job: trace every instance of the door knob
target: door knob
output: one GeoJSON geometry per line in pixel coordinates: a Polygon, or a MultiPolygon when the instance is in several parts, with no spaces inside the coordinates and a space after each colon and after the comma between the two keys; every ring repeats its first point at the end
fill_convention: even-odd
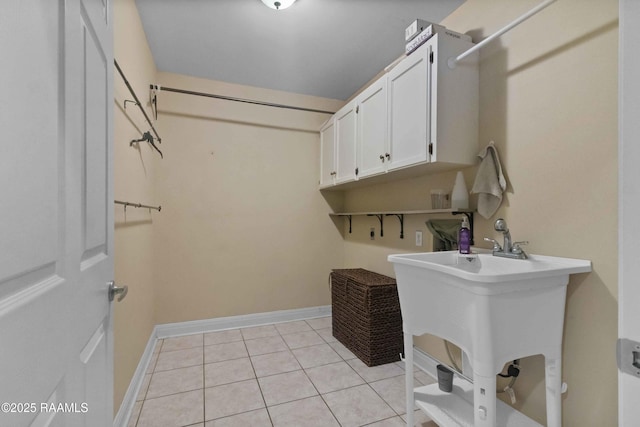
{"type": "Polygon", "coordinates": [[[114,281],[110,281],[108,284],[108,292],[109,302],[113,301],[116,295],[119,295],[117,299],[118,302],[122,301],[126,296],[128,292],[128,286],[117,287],[114,281]]]}

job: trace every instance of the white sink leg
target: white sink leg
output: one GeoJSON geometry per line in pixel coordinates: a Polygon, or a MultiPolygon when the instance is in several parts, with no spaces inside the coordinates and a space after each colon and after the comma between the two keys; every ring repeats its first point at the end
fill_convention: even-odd
{"type": "Polygon", "coordinates": [[[546,394],[547,416],[547,427],[561,427],[562,418],[561,413],[561,392],[562,388],[561,373],[561,358],[555,358],[545,357],[545,376],[546,394]]]}
{"type": "Polygon", "coordinates": [[[413,335],[409,333],[404,333],[405,378],[406,388],[406,418],[407,426],[414,427],[414,400],[413,361],[413,335]]]}
{"type": "Polygon", "coordinates": [[[496,427],[496,378],[495,374],[491,374],[488,376],[483,376],[476,372],[474,375],[474,423],[475,427],[496,427]]]}

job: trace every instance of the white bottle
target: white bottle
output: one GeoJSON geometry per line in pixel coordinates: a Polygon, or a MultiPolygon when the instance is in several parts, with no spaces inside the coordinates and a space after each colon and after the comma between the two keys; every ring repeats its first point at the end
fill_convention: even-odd
{"type": "Polygon", "coordinates": [[[462,172],[458,170],[452,193],[452,197],[451,204],[452,209],[469,209],[469,195],[464,179],[462,172]]]}

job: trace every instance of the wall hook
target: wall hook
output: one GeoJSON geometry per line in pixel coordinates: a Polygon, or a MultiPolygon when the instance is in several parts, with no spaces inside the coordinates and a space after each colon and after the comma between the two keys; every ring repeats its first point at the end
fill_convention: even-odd
{"type": "Polygon", "coordinates": [[[135,101],[131,100],[124,100],[124,109],[126,109],[127,102],[132,103],[135,105],[139,105],[139,103],[135,101]]]}
{"type": "Polygon", "coordinates": [[[161,158],[163,158],[163,154],[154,143],[154,139],[150,132],[148,131],[142,135],[142,138],[133,140],[130,141],[130,146],[131,146],[135,143],[141,142],[142,141],[146,141],[160,154],[161,158]]]}

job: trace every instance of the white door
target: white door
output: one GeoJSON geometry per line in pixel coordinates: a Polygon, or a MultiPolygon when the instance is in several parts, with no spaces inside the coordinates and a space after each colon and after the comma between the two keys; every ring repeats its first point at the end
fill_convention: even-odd
{"type": "Polygon", "coordinates": [[[637,166],[640,162],[640,83],[637,78],[640,74],[640,34],[637,27],[640,22],[640,3],[636,0],[620,0],[619,16],[620,46],[619,79],[619,115],[620,119],[619,146],[619,168],[620,172],[619,193],[619,297],[619,337],[627,344],[620,354],[623,364],[631,369],[629,373],[619,371],[619,426],[630,427],[639,425],[640,413],[639,397],[640,393],[640,344],[632,344],[640,342],[640,266],[637,255],[640,236],[640,229],[637,225],[640,208],[640,170],[637,166]]]}
{"type": "Polygon", "coordinates": [[[429,104],[431,97],[429,91],[431,78],[430,55],[432,47],[428,41],[389,72],[388,79],[389,113],[389,129],[390,159],[386,169],[390,170],[428,161],[428,143],[427,139],[430,132],[430,115],[429,104]]]}
{"type": "Polygon", "coordinates": [[[111,305],[108,300],[107,282],[113,277],[113,228],[112,157],[113,63],[110,0],[3,0],[0,4],[0,50],[3,60],[0,75],[0,241],[0,426],[108,426],[113,422],[111,305]]]}
{"type": "Polygon", "coordinates": [[[320,172],[321,170],[320,183],[321,188],[333,185],[336,172],[335,171],[335,132],[334,119],[333,117],[320,129],[320,143],[321,147],[320,151],[321,159],[320,172]]]}
{"type": "Polygon", "coordinates": [[[383,76],[360,94],[357,99],[357,162],[359,171],[358,176],[360,178],[385,172],[385,162],[390,155],[388,151],[388,134],[387,127],[388,123],[387,92],[387,77],[383,76]]]}
{"type": "Polygon", "coordinates": [[[356,179],[356,103],[353,101],[343,107],[335,114],[336,138],[336,173],[335,180],[336,184],[352,181],[356,179]]]}

